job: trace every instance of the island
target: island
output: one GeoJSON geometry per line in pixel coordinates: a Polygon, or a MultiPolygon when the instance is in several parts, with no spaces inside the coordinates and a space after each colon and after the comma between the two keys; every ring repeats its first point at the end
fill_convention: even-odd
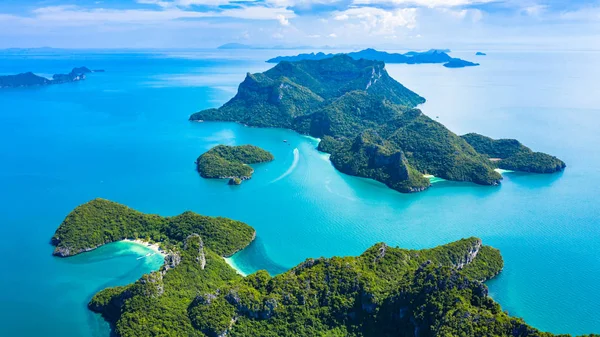
{"type": "Polygon", "coordinates": [[[334,167],[346,174],[374,179],[400,192],[415,192],[422,191],[431,185],[426,174],[448,180],[472,182],[484,185],[497,185],[503,177],[495,171],[497,164],[491,161],[489,154],[479,152],[465,140],[421,112],[416,106],[425,102],[424,98],[400,84],[387,73],[384,62],[364,59],[356,60],[347,55],[337,55],[326,59],[291,62],[283,61],[264,73],[248,74],[239,87],[237,94],[220,108],[201,111],[190,116],[190,121],[229,121],[251,126],[286,128],[321,139],[317,149],[331,154],[330,159],[334,167]]]}
{"type": "Polygon", "coordinates": [[[104,289],[95,294],[87,305],[89,309],[102,315],[110,324],[113,335],[122,337],[145,336],[229,336],[233,337],[278,336],[340,336],[361,337],[394,336],[404,337],[449,336],[554,337],[528,325],[521,319],[509,316],[488,294],[488,288],[483,282],[499,274],[505,266],[500,252],[473,237],[429,249],[410,250],[377,243],[358,256],[308,259],[286,272],[273,277],[263,270],[242,278],[222,258],[247,246],[255,236],[254,230],[246,224],[225,218],[211,218],[188,212],[172,217],[145,214],[108,200],[96,199],[75,208],[59,226],[52,240],[54,245],[68,253],[57,256],[71,256],[123,238],[138,238],[159,242],[167,254],[163,266],[157,271],[144,275],[136,283],[104,289]]]}
{"type": "Polygon", "coordinates": [[[219,46],[217,49],[227,50],[236,49],[253,49],[253,46],[237,43],[227,43],[219,46]]]}
{"type": "Polygon", "coordinates": [[[552,173],[561,171],[567,166],[563,161],[553,156],[544,153],[536,152],[525,146],[515,139],[501,139],[495,140],[485,136],[474,133],[470,133],[462,136],[476,151],[485,155],[500,169],[536,173],[552,173]]]}
{"type": "Polygon", "coordinates": [[[242,181],[250,179],[254,171],[249,165],[259,163],[268,162],[274,159],[273,155],[269,152],[258,147],[251,145],[233,146],[219,145],[214,147],[199,157],[196,162],[198,171],[203,178],[229,179],[229,185],[240,185],[242,181]]]}
{"type": "MultiPolygon", "coordinates": [[[[12,88],[29,87],[76,82],[87,79],[85,74],[93,72],[86,67],[77,67],[67,74],[54,74],[51,79],[37,75],[31,72],[24,73],[13,75],[0,76],[0,89],[5,88],[12,88]]],[[[103,72],[103,70],[97,70],[96,72],[103,72]]]]}
{"type": "MultiPolygon", "coordinates": [[[[397,53],[389,53],[371,48],[359,51],[347,53],[348,56],[356,60],[363,59],[378,61],[382,61],[386,63],[413,64],[430,64],[441,63],[445,65],[450,64],[449,66],[463,64],[463,66],[476,66],[478,64],[462,60],[457,58],[452,58],[448,53],[451,51],[443,49],[433,49],[422,52],[411,51],[403,54],[397,53]]],[[[278,63],[282,61],[286,61],[293,62],[305,60],[320,60],[342,54],[327,54],[321,52],[317,53],[301,54],[294,56],[280,56],[267,60],[268,63],[278,63]]]]}
{"type": "Polygon", "coordinates": [[[481,52],[476,52],[476,54],[474,55],[479,56],[485,56],[488,54],[481,52]]]}
{"type": "Polygon", "coordinates": [[[460,59],[454,58],[449,61],[448,62],[443,64],[444,67],[449,68],[459,68],[468,67],[479,66],[479,63],[475,63],[460,59]]]}

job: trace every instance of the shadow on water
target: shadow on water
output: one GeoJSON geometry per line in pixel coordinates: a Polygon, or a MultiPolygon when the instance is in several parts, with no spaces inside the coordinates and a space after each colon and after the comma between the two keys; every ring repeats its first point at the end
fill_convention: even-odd
{"type": "Polygon", "coordinates": [[[230,258],[235,262],[236,267],[246,274],[251,274],[258,270],[267,270],[270,275],[277,275],[285,272],[291,268],[285,267],[273,261],[269,256],[266,248],[259,235],[255,240],[247,247],[234,255],[230,258]]]}

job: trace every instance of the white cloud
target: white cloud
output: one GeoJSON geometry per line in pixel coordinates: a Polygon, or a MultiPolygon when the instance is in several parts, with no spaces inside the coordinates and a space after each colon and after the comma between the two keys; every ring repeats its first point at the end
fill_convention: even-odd
{"type": "Polygon", "coordinates": [[[289,18],[295,17],[295,13],[288,9],[282,8],[253,6],[233,8],[221,10],[216,9],[202,12],[182,9],[177,7],[165,7],[157,10],[143,9],[107,9],[101,8],[89,9],[71,5],[72,6],[53,6],[38,8],[32,11],[32,17],[10,15],[12,20],[17,20],[24,24],[63,26],[92,26],[101,23],[130,23],[147,24],[186,19],[216,18],[221,17],[252,20],[276,20],[283,24],[289,23],[289,18]]]}
{"type": "Polygon", "coordinates": [[[290,23],[286,16],[282,14],[278,14],[277,17],[277,19],[282,26],[289,26],[290,24],[290,23]]]}
{"type": "Polygon", "coordinates": [[[455,19],[462,20],[466,19],[474,22],[479,22],[483,17],[483,12],[478,9],[457,9],[459,10],[453,9],[444,8],[438,10],[446,14],[455,19]]]}
{"type": "Polygon", "coordinates": [[[374,34],[393,34],[397,28],[402,27],[412,29],[416,27],[416,21],[417,8],[406,8],[390,10],[385,10],[380,8],[370,7],[354,7],[341,12],[336,12],[333,16],[334,20],[340,21],[357,22],[369,33],[374,34]]]}
{"type": "Polygon", "coordinates": [[[333,38],[337,38],[337,35],[334,33],[332,33],[328,35],[328,37],[333,38]]]}
{"type": "Polygon", "coordinates": [[[438,7],[454,7],[495,2],[499,0],[354,0],[352,4],[359,5],[373,5],[371,4],[394,6],[403,6],[410,5],[433,8],[438,7]]]}

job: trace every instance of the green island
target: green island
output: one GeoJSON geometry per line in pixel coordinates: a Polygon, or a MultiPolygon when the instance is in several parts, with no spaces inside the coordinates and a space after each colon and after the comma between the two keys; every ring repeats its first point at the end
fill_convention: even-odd
{"type": "Polygon", "coordinates": [[[157,271],[145,275],[133,284],[104,289],[93,296],[88,305],[89,309],[102,315],[110,323],[115,336],[232,336],[366,336],[476,336],[549,337],[555,335],[538,331],[520,319],[509,316],[489,297],[486,285],[482,283],[500,273],[504,263],[499,251],[483,244],[479,238],[468,238],[431,249],[411,250],[391,247],[383,243],[376,244],[359,256],[310,259],[282,274],[272,277],[264,270],[245,277],[238,275],[222,258],[247,246],[254,239],[254,230],[243,223],[227,219],[205,217],[189,212],[173,218],[144,214],[119,204],[101,199],[96,199],[78,207],[69,214],[57,230],[52,240],[61,256],[73,255],[122,238],[139,238],[160,243],[167,253],[164,265],[157,271]]]}
{"type": "MultiPolygon", "coordinates": [[[[465,138],[457,135],[422,113],[416,106],[425,102],[424,98],[400,84],[386,73],[384,62],[364,59],[356,60],[343,54],[319,60],[305,60],[294,62],[283,61],[264,73],[248,74],[239,87],[237,94],[220,108],[201,111],[190,116],[190,121],[231,121],[257,127],[271,127],[286,128],[321,139],[319,150],[330,153],[332,164],[343,173],[375,179],[400,192],[419,192],[429,187],[431,182],[423,176],[431,175],[448,180],[473,182],[484,185],[497,185],[503,177],[493,170],[500,164],[490,160],[490,153],[482,152],[465,138]]],[[[501,165],[517,169],[547,165],[537,161],[552,156],[524,153],[519,156],[506,159],[501,165]]],[[[541,170],[531,172],[546,172],[541,170]]]]}
{"type": "Polygon", "coordinates": [[[563,161],[553,156],[544,153],[534,152],[529,148],[523,145],[518,141],[514,139],[501,139],[495,140],[491,138],[474,133],[470,133],[462,136],[476,151],[489,157],[492,162],[496,164],[498,168],[509,170],[537,173],[551,173],[561,171],[567,166],[563,161]]]}
{"type": "Polygon", "coordinates": [[[272,161],[274,158],[271,153],[258,147],[251,145],[233,146],[219,145],[212,148],[197,159],[197,169],[201,176],[205,178],[229,179],[229,185],[240,185],[243,180],[250,179],[254,171],[249,165],[259,163],[272,161]]]}

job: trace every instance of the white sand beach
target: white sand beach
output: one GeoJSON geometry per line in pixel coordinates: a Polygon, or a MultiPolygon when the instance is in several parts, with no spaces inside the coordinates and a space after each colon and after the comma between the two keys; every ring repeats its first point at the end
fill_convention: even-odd
{"type": "Polygon", "coordinates": [[[224,258],[225,262],[231,267],[240,275],[246,277],[247,275],[247,274],[240,270],[235,263],[231,258],[224,258]]]}
{"type": "Polygon", "coordinates": [[[161,255],[166,256],[166,252],[161,249],[158,243],[151,243],[144,241],[140,239],[130,240],[132,239],[125,239],[120,241],[136,244],[141,245],[152,250],[161,255]]]}

